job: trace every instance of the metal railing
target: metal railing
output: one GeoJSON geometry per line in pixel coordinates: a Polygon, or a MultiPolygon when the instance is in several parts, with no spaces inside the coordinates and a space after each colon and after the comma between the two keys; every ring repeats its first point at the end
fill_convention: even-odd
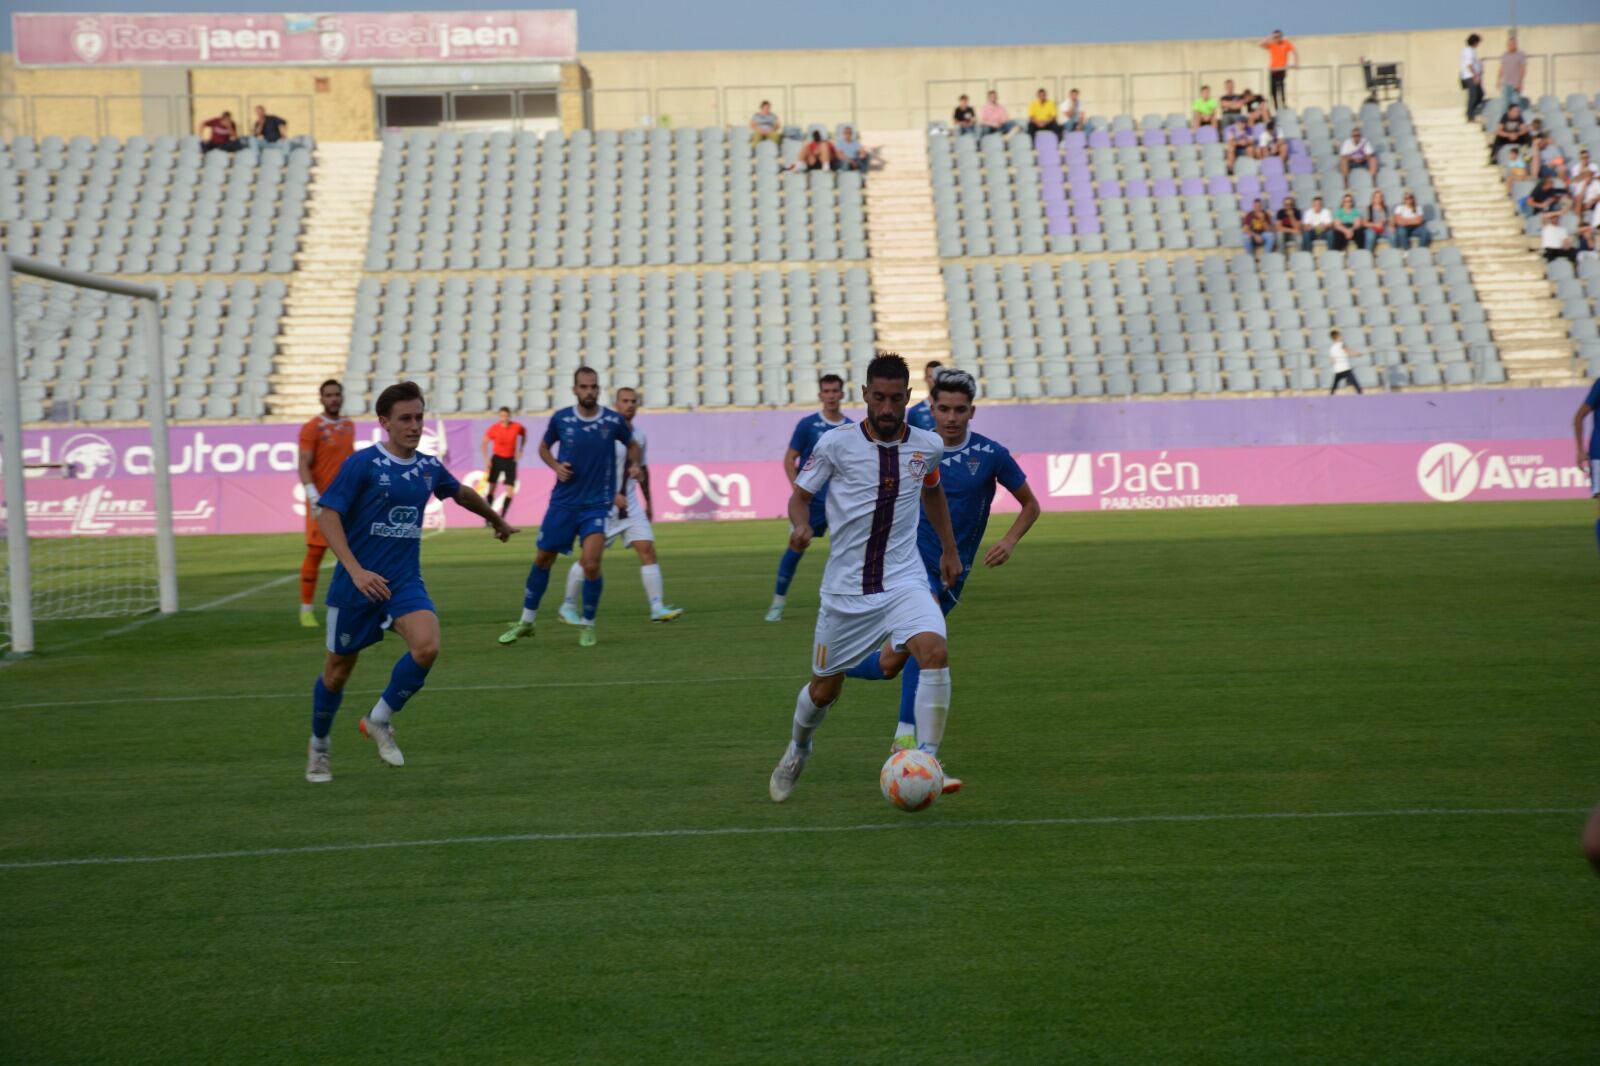
{"type": "Polygon", "coordinates": [[[224,110],[232,111],[240,131],[248,136],[253,117],[253,107],[259,104],[288,121],[290,135],[307,134],[315,137],[317,112],[315,94],[303,93],[239,94],[221,93],[147,94],[75,94],[35,93],[18,98],[24,133],[37,137],[66,128],[96,138],[107,135],[126,136],[133,129],[150,136],[195,134],[201,121],[224,110]],[[137,122],[128,121],[126,113],[129,107],[138,107],[137,122]],[[161,118],[155,130],[147,120],[153,110],[161,118]],[[51,112],[67,112],[58,118],[51,112]]]}

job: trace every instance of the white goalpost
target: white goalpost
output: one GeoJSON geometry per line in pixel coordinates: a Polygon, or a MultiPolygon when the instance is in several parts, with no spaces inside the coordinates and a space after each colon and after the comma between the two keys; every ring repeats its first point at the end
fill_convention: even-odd
{"type": "Polygon", "coordinates": [[[162,287],[127,282],[0,253],[0,458],[4,487],[0,526],[6,541],[5,568],[0,574],[0,647],[14,655],[27,655],[36,649],[36,621],[177,612],[178,603],[167,419],[167,371],[161,315],[162,287]],[[91,479],[122,474],[97,422],[108,417],[148,426],[148,485],[138,489],[150,497],[121,512],[110,490],[91,479]],[[56,452],[25,446],[23,423],[44,419],[48,410],[49,430],[66,434],[67,448],[56,452]],[[86,478],[29,506],[27,485],[51,478],[86,478]],[[132,514],[138,521],[119,524],[111,515],[132,514]]]}

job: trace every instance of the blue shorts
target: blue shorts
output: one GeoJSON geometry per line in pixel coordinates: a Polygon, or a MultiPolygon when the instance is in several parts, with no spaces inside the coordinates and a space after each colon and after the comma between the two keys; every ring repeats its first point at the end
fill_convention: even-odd
{"type": "Polygon", "coordinates": [[[828,524],[826,508],[826,491],[813,497],[810,504],[809,523],[815,536],[825,536],[828,529],[828,524]]]}
{"type": "Polygon", "coordinates": [[[595,508],[578,509],[552,504],[548,508],[542,521],[536,546],[539,550],[570,554],[575,539],[580,544],[589,534],[605,534],[610,510],[609,504],[595,508]]]}
{"type": "Polygon", "coordinates": [[[392,590],[390,600],[376,603],[366,601],[353,605],[328,604],[326,637],[328,651],[341,655],[352,655],[367,647],[380,642],[393,620],[417,611],[435,611],[422,579],[417,577],[392,590]]]}
{"type": "Polygon", "coordinates": [[[942,583],[942,578],[936,566],[927,569],[930,589],[938,603],[943,614],[947,617],[958,606],[965,582],[970,572],[970,567],[964,572],[953,587],[945,587],[942,583]]]}

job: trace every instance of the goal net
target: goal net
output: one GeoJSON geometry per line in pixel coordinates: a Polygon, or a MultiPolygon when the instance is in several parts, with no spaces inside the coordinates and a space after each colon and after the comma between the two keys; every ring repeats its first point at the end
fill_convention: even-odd
{"type": "Polygon", "coordinates": [[[39,624],[177,610],[166,440],[165,377],[159,289],[52,267],[0,254],[0,456],[5,482],[0,518],[6,550],[0,565],[0,647],[16,655],[35,651],[39,624]]]}

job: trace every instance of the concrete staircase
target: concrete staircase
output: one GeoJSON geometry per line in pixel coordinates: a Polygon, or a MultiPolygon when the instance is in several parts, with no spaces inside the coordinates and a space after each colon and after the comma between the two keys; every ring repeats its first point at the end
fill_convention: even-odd
{"type": "Polygon", "coordinates": [[[937,250],[931,182],[924,131],[880,131],[872,136],[879,167],[869,174],[865,187],[868,239],[871,256],[869,270],[874,296],[874,323],[878,349],[900,353],[911,366],[913,383],[920,381],[924,364],[932,358],[948,362],[950,354],[947,306],[937,250]]]}
{"type": "Polygon", "coordinates": [[[303,241],[289,285],[279,339],[279,356],[267,407],[274,416],[308,418],[320,410],[316,388],[325,379],[344,375],[357,295],[368,240],[382,144],[374,141],[321,143],[315,151],[303,241]]]}
{"type": "Polygon", "coordinates": [[[1524,235],[1521,218],[1508,195],[1498,168],[1486,163],[1488,144],[1479,125],[1466,123],[1459,109],[1414,111],[1417,133],[1453,238],[1462,254],[1488,316],[1491,335],[1512,382],[1530,385],[1568,385],[1580,381],[1575,355],[1535,242],[1524,235]]]}

